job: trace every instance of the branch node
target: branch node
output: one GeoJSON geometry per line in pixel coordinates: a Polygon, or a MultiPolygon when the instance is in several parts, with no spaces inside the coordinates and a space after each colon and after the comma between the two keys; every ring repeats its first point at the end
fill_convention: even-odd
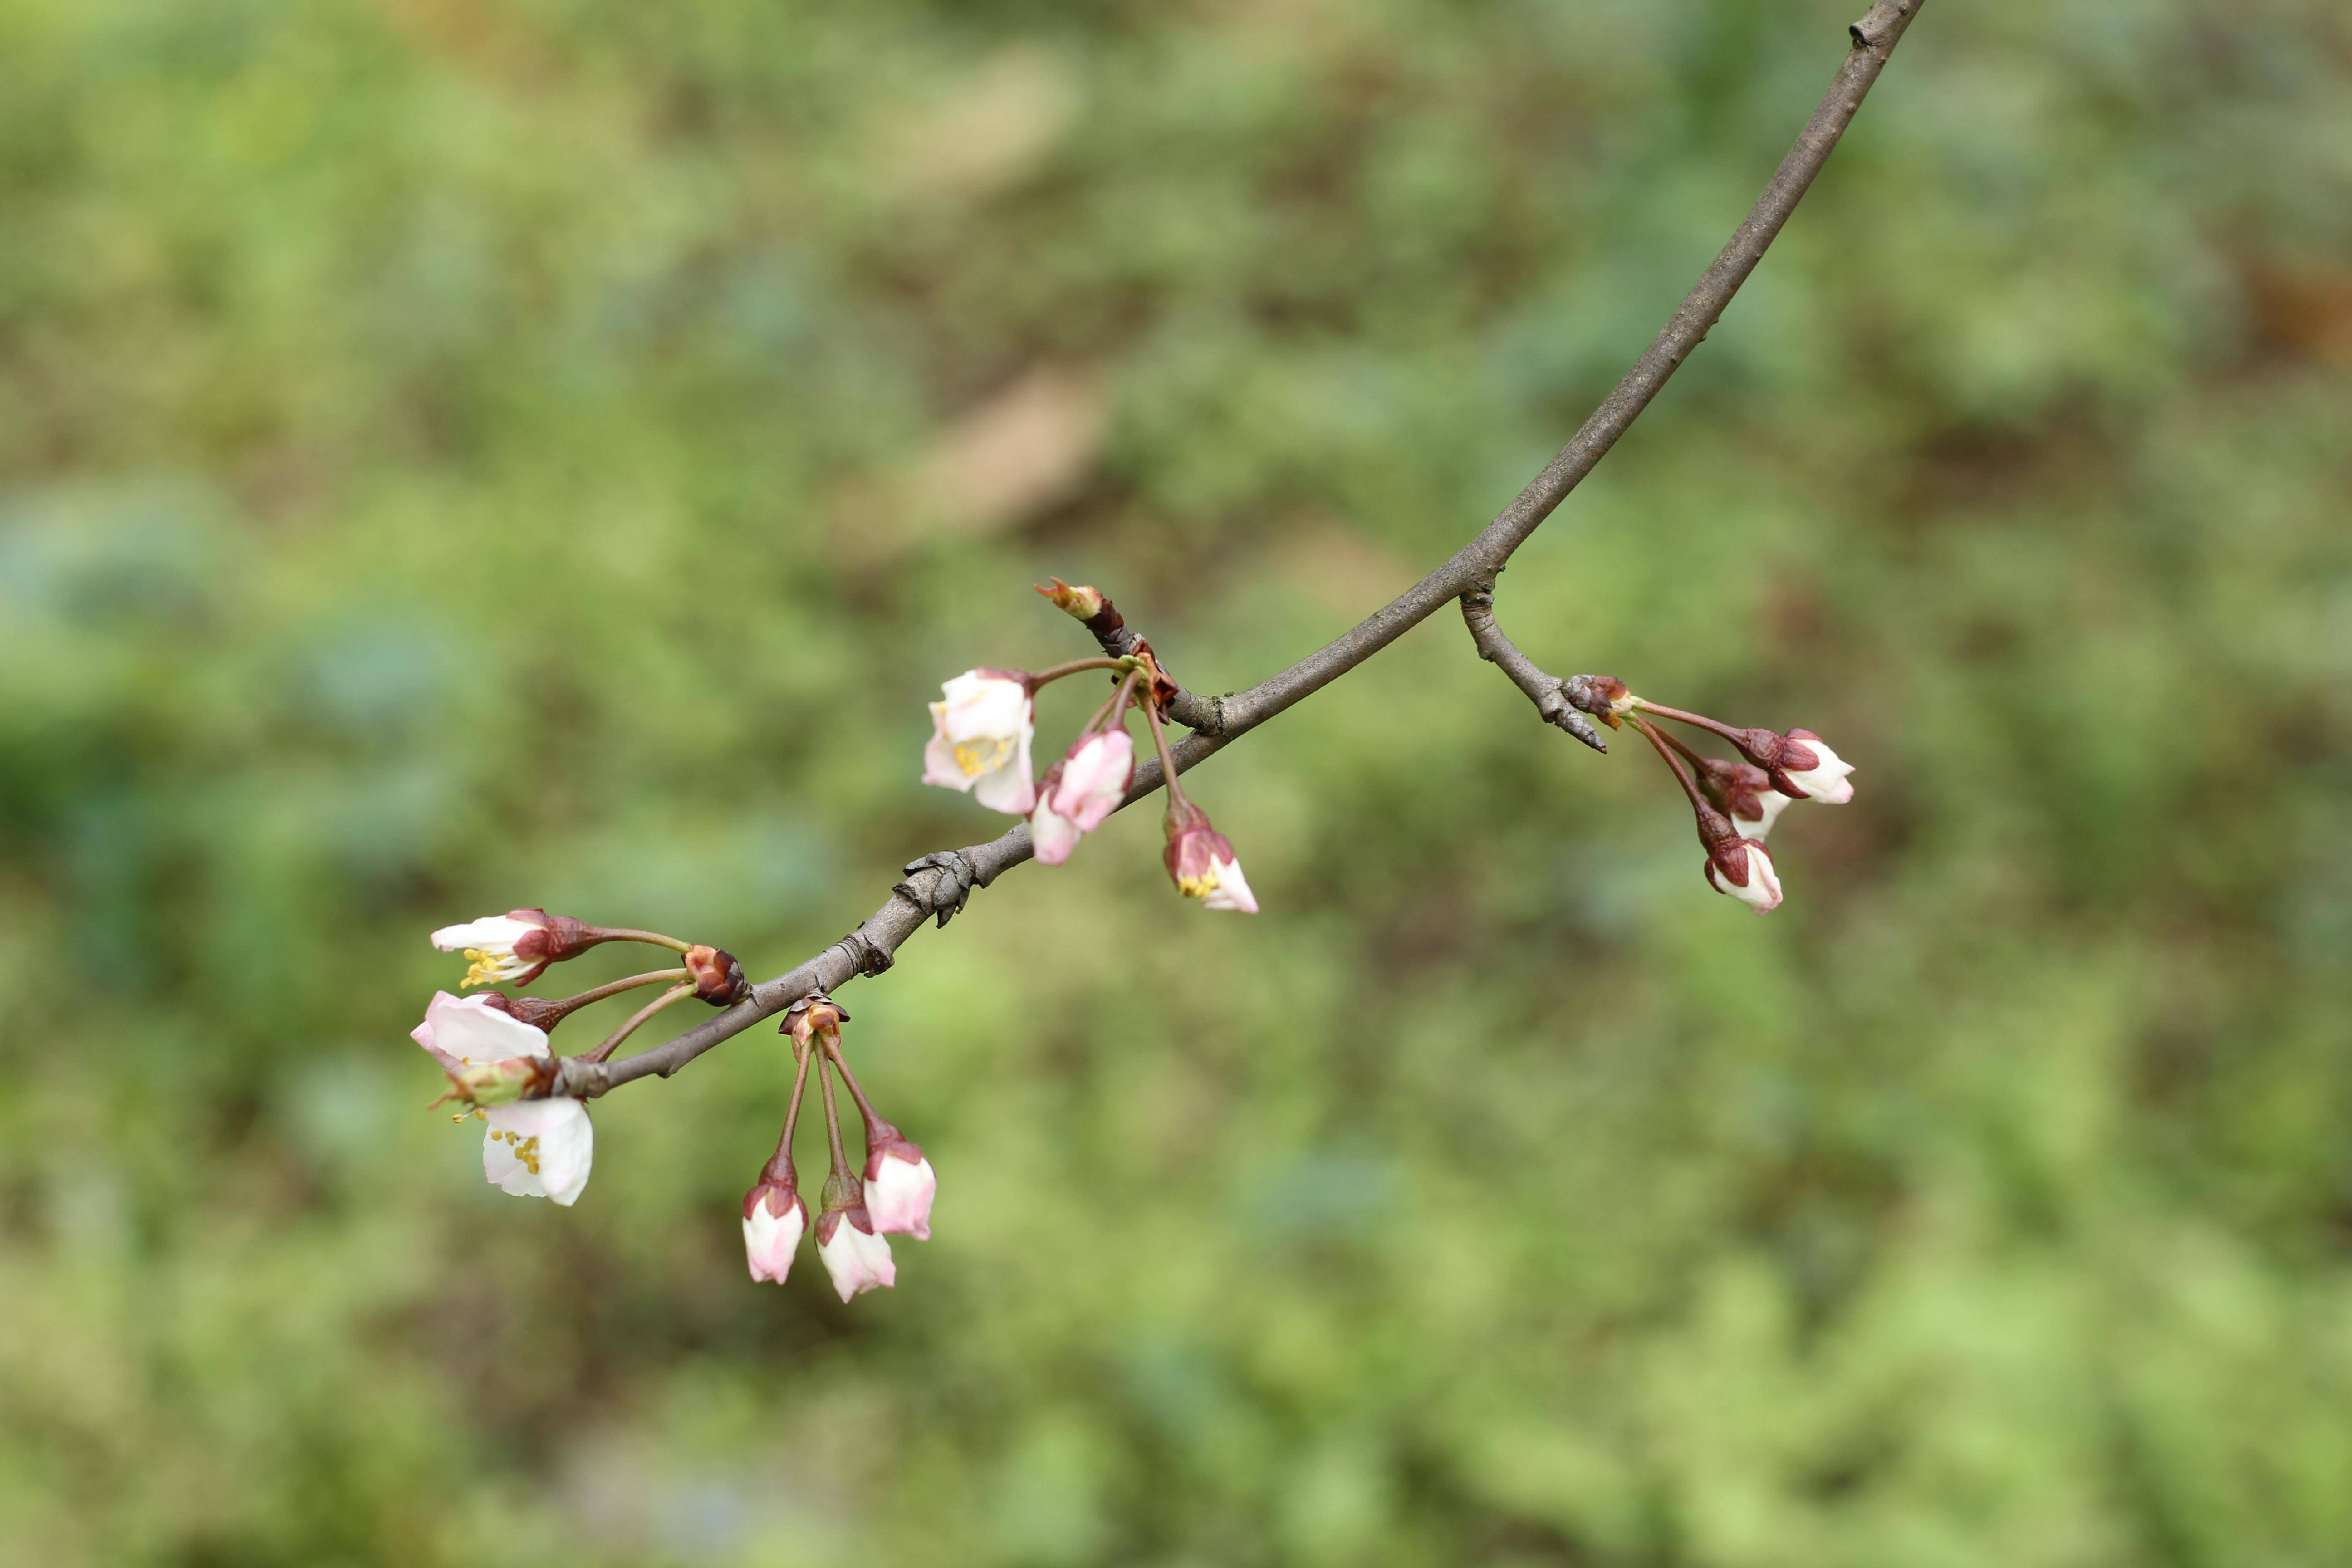
{"type": "Polygon", "coordinates": [[[963,908],[974,885],[982,885],[976,867],[961,850],[948,850],[925,855],[901,868],[908,877],[927,869],[941,872],[927,896],[912,881],[902,881],[893,887],[893,892],[908,900],[923,914],[935,915],[937,926],[942,930],[963,908]]]}
{"type": "Polygon", "coordinates": [[[832,945],[846,950],[853,960],[857,974],[867,977],[877,976],[890,968],[895,961],[893,955],[884,951],[868,938],[861,928],[849,933],[832,945]]]}

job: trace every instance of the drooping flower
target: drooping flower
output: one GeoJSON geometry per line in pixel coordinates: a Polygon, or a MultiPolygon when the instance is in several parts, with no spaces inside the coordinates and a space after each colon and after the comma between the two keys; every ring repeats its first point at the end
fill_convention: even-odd
{"type": "Polygon", "coordinates": [[[1026,816],[1034,805],[1035,787],[1032,773],[1031,746],[1034,736],[1034,700],[1026,679],[1017,673],[975,668],[942,684],[943,700],[930,704],[935,731],[926,749],[923,783],[972,793],[982,805],[1013,815],[1026,816]]]}
{"type": "Polygon", "coordinates": [[[1808,731],[1800,729],[1788,731],[1780,752],[1779,770],[1804,796],[1828,804],[1843,804],[1851,801],[1855,792],[1849,777],[1855,769],[1837,755],[1820,737],[1808,731]]]}
{"type": "Polygon", "coordinates": [[[1770,912],[1782,901],[1782,890],[1768,849],[1754,838],[1728,837],[1712,847],[1705,868],[1707,882],[1718,891],[1737,898],[1760,914],[1770,912]]]}
{"type": "Polygon", "coordinates": [[[930,1239],[929,1217],[937,1189],[936,1173],[919,1146],[905,1139],[893,1125],[877,1120],[868,1123],[866,1133],[867,1152],[864,1172],[865,1201],[876,1234],[906,1234],[921,1240],[930,1239]]]}
{"type": "Polygon", "coordinates": [[[791,1160],[780,1152],[763,1171],[760,1182],[745,1194],[742,1204],[742,1227],[749,1271],[753,1280],[783,1283],[808,1223],[806,1206],[797,1191],[796,1177],[791,1160]]]}
{"type": "Polygon", "coordinates": [[[1167,842],[1162,858],[1180,893],[1201,899],[1207,909],[1255,913],[1259,910],[1230,842],[1213,829],[1206,815],[1188,799],[1171,798],[1165,821],[1167,842]]]}
{"type": "Polygon", "coordinates": [[[815,1224],[819,1254],[843,1302],[867,1289],[895,1285],[895,1268],[888,1244],[875,1229],[858,1178],[835,1173],[825,1182],[824,1211],[815,1224]]]}
{"type": "Polygon", "coordinates": [[[1037,803],[1031,816],[1031,836],[1038,861],[1055,866],[1066,862],[1081,836],[1093,831],[1123,802],[1134,777],[1135,757],[1133,741],[1123,728],[1081,737],[1065,757],[1056,762],[1040,784],[1037,803]]]}
{"type": "Polygon", "coordinates": [[[466,1099],[478,1100],[488,1127],[483,1152],[485,1179],[512,1194],[547,1196],[565,1207],[575,1202],[588,1181],[593,1159],[593,1125],[583,1101],[570,1097],[511,1098],[537,1079],[553,1057],[546,1032],[509,1015],[496,995],[458,996],[437,992],[412,1037],[441,1064],[466,1099]]]}
{"type": "Polygon", "coordinates": [[[463,952],[471,964],[460,985],[467,987],[510,982],[528,985],[555,960],[574,955],[573,931],[580,923],[547,914],[542,909],[525,909],[436,930],[429,940],[442,952],[463,952]]]}

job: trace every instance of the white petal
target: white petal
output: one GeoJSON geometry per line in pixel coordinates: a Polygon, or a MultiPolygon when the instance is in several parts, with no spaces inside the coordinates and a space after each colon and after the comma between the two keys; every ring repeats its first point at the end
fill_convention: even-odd
{"type": "Polygon", "coordinates": [[[473,921],[437,930],[431,936],[432,944],[440,951],[452,952],[476,951],[511,955],[515,943],[530,931],[544,929],[535,924],[501,915],[483,918],[473,921]]]}
{"type": "Polygon", "coordinates": [[[956,763],[953,743],[946,733],[943,704],[934,703],[929,705],[934,721],[934,733],[925,748],[925,771],[920,781],[925,784],[968,792],[976,781],[975,776],[965,774],[956,763]]]}
{"type": "Polygon", "coordinates": [[[1782,901],[1782,890],[1769,853],[1760,845],[1750,842],[1743,847],[1748,858],[1748,881],[1744,886],[1729,882],[1722,878],[1714,860],[1710,858],[1706,867],[1706,880],[1719,891],[1738,899],[1759,914],[1768,913],[1782,901]]]}
{"type": "Polygon", "coordinates": [[[1025,684],[1007,677],[973,670],[943,683],[943,701],[933,708],[949,740],[956,742],[1008,738],[1029,719],[1030,699],[1025,684]]]}
{"type": "Polygon", "coordinates": [[[1843,804],[1851,801],[1854,792],[1849,775],[1855,770],[1819,739],[1803,739],[1797,742],[1813,752],[1819,760],[1815,767],[1801,772],[1790,772],[1790,778],[1803,789],[1809,797],[1828,804],[1843,804]]]}
{"type": "Polygon", "coordinates": [[[974,787],[974,797],[984,806],[1011,815],[1026,816],[1035,805],[1035,789],[1031,752],[1034,724],[1024,720],[1018,731],[1011,755],[994,769],[981,774],[974,787]]]}
{"type": "Polygon", "coordinates": [[[501,1011],[486,996],[458,997],[446,993],[436,993],[428,1007],[425,1022],[412,1032],[412,1038],[446,1066],[481,1066],[520,1058],[545,1058],[551,1053],[546,1033],[501,1011]]]}
{"type": "Polygon", "coordinates": [[[861,1230],[844,1218],[837,1224],[831,1241],[820,1245],[819,1254],[844,1303],[865,1290],[895,1286],[895,1267],[887,1240],[861,1230]]]}
{"type": "Polygon", "coordinates": [[[1229,860],[1220,858],[1211,861],[1217,884],[1202,897],[1203,908],[1253,913],[1258,912],[1258,907],[1236,858],[1229,860]]]}
{"type": "Polygon", "coordinates": [[[486,1110],[485,1179],[515,1195],[547,1196],[564,1207],[575,1202],[588,1181],[593,1157],[593,1124],[583,1102],[569,1098],[523,1100],[486,1110]]]}

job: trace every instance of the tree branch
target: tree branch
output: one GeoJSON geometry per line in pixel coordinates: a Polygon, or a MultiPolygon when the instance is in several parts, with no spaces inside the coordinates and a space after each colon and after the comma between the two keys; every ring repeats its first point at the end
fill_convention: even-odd
{"type": "MultiPolygon", "coordinates": [[[[1363,663],[1451,599],[1476,595],[1486,598],[1483,634],[1472,604],[1464,606],[1480,647],[1545,710],[1544,682],[1557,696],[1560,683],[1540,674],[1491,623],[1491,585],[1510,557],[1619,439],[1712,328],[1765,253],[1827,159],[1925,0],[1880,0],[1849,29],[1852,44],[1827,92],[1748,215],[1635,364],[1564,447],[1500,514],[1448,561],[1343,636],[1246,691],[1206,700],[1186,691],[1173,716],[1194,731],[1172,748],[1181,772],[1363,663]]],[[[551,1092],[589,1098],[652,1073],[667,1077],[699,1054],[784,1007],[812,989],[832,993],[858,974],[877,974],[889,966],[899,945],[931,914],[960,908],[964,890],[955,870],[926,864],[895,887],[889,899],[849,935],[786,973],[753,986],[751,997],[652,1049],[607,1064],[564,1058],[551,1092]]],[[[959,851],[980,888],[1033,854],[1025,822],[992,841],[959,851]]],[[[1140,765],[1124,805],[1130,805],[1161,787],[1161,768],[1156,757],[1140,765]]]]}

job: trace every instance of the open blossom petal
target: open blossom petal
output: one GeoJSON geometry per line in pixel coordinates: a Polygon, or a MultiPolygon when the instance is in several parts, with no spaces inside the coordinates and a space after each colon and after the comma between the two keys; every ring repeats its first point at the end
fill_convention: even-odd
{"type": "Polygon", "coordinates": [[[1706,865],[1707,881],[1719,891],[1739,899],[1761,915],[1780,906],[1783,893],[1769,855],[1762,845],[1748,838],[1726,844],[1706,865]],[[1736,864],[1744,856],[1746,880],[1735,881],[1724,874],[1721,859],[1729,858],[1736,864]]]}
{"type": "Polygon", "coordinates": [[[918,1146],[901,1140],[870,1152],[866,1167],[865,1192],[868,1215],[877,1234],[906,1234],[921,1240],[929,1240],[929,1216],[938,1185],[933,1169],[918,1146]]]}
{"type": "Polygon", "coordinates": [[[824,1215],[818,1225],[819,1254],[844,1303],[865,1290],[895,1286],[895,1267],[887,1240],[859,1224],[865,1211],[855,1209],[824,1215]]]}
{"type": "Polygon", "coordinates": [[[1853,765],[1843,760],[1817,736],[1806,730],[1791,731],[1787,739],[1801,747],[1817,760],[1810,766],[1801,768],[1782,765],[1790,780],[1797,784],[1808,797],[1828,804],[1843,804],[1852,801],[1854,791],[1849,776],[1854,772],[1853,765]]]}
{"type": "Polygon", "coordinates": [[[1071,819],[1080,833],[1094,831],[1123,801],[1135,773],[1135,752],[1132,740],[1123,729],[1087,736],[1076,744],[1062,763],[1062,778],[1053,793],[1054,811],[1071,819]]]}
{"type": "Polygon", "coordinates": [[[807,1226],[807,1207],[797,1193],[789,1189],[764,1184],[747,1195],[742,1226],[750,1276],[756,1281],[784,1282],[799,1242],[807,1226]]]}
{"type": "Polygon", "coordinates": [[[1034,731],[1034,702],[1025,679],[1000,670],[973,669],[943,683],[943,700],[930,704],[935,731],[926,749],[924,783],[973,793],[982,805],[1013,815],[1028,815],[1035,801],[1031,752],[1034,731]]]}
{"type": "Polygon", "coordinates": [[[1228,856],[1212,858],[1210,871],[1210,887],[1202,897],[1205,909],[1253,913],[1258,912],[1258,907],[1236,858],[1228,856]]]}
{"type": "Polygon", "coordinates": [[[440,952],[463,952],[472,963],[463,984],[468,986],[512,982],[529,983],[548,966],[545,934],[551,923],[543,911],[525,909],[434,931],[430,940],[440,952]]]}
{"type": "Polygon", "coordinates": [[[574,1204],[589,1179],[593,1152],[593,1126],[584,1102],[568,1097],[516,1100],[484,1111],[488,1127],[484,1148],[485,1178],[511,1194],[550,1197],[561,1206],[574,1204]]]}
{"type": "Polygon", "coordinates": [[[546,1058],[551,1053],[546,1032],[503,1012],[489,996],[460,997],[438,991],[428,1006],[425,1021],[412,1031],[412,1038],[451,1072],[520,1058],[546,1058]]]}

